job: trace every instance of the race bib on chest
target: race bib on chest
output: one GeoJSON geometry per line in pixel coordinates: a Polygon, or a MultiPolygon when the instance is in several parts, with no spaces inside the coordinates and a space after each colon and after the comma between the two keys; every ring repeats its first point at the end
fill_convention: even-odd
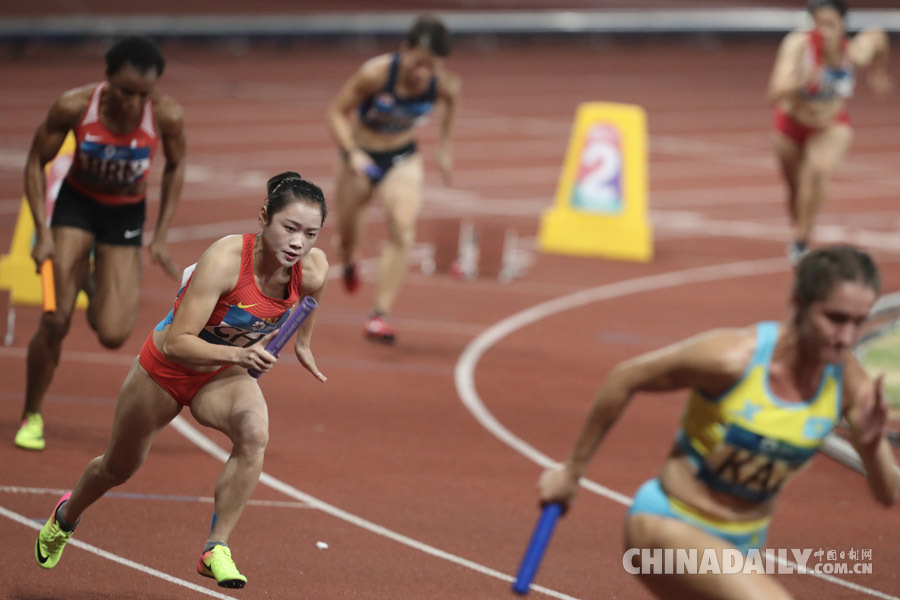
{"type": "Polygon", "coordinates": [[[245,306],[240,303],[230,306],[219,325],[209,325],[200,331],[199,337],[211,343],[243,347],[248,347],[258,342],[269,333],[279,328],[288,315],[290,311],[271,319],[261,318],[248,311],[253,305],[245,306]]]}
{"type": "Polygon", "coordinates": [[[780,440],[764,436],[732,424],[728,428],[724,437],[704,458],[698,477],[715,489],[755,502],[763,502],[776,495],[787,479],[802,468],[817,448],[802,448],[780,440]]]}
{"type": "Polygon", "coordinates": [[[151,147],[121,146],[86,140],[79,146],[79,169],[93,179],[102,182],[122,186],[130,185],[138,181],[146,174],[150,167],[151,147]]]}

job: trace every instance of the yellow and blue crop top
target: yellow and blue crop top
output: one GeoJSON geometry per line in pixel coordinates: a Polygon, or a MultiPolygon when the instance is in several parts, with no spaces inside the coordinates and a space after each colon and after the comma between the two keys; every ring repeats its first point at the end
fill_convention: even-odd
{"type": "Polygon", "coordinates": [[[755,352],[749,364],[739,380],[721,396],[712,398],[696,390],[692,391],[676,442],[698,468],[697,477],[712,488],[752,502],[765,502],[774,497],[788,479],[805,465],[841,418],[842,368],[841,364],[827,364],[815,395],[804,402],[786,402],[773,395],[769,385],[769,368],[778,333],[778,324],[773,322],[757,323],[755,352]]]}

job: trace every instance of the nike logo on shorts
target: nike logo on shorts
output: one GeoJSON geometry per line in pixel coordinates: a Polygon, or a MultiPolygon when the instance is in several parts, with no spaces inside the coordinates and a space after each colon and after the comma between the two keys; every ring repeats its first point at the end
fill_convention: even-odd
{"type": "Polygon", "coordinates": [[[251,307],[255,306],[259,303],[257,303],[246,305],[239,301],[237,305],[238,308],[243,309],[247,309],[251,307]]]}
{"type": "Polygon", "coordinates": [[[395,165],[409,158],[416,153],[413,151],[409,151],[395,156],[391,158],[392,165],[395,165]]]}
{"type": "Polygon", "coordinates": [[[127,239],[132,239],[138,236],[142,233],[142,229],[138,228],[140,229],[129,230],[125,230],[124,234],[124,238],[127,239]]]}
{"type": "Polygon", "coordinates": [[[100,142],[103,138],[100,136],[89,134],[85,134],[85,141],[90,142],[100,142]]]}

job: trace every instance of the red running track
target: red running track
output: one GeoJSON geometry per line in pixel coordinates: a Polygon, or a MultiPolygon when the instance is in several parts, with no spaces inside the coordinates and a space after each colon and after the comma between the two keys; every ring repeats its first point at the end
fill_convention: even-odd
{"type": "MultiPolygon", "coordinates": [[[[421,137],[430,167],[422,231],[441,217],[504,220],[528,242],[552,198],[576,104],[597,99],[640,104],[649,112],[651,198],[657,258],[647,265],[538,254],[526,278],[505,286],[485,279],[467,283],[413,271],[395,310],[401,341],[393,348],[364,342],[360,329],[371,300],[372,285],[349,297],[335,281],[322,301],[313,349],[330,382],[321,386],[289,359],[262,380],[273,417],[265,473],[231,540],[237,562],[251,581],[242,592],[220,590],[193,569],[207,531],[219,461],[170,427],[160,435],[146,465],[132,480],[89,511],[75,539],[143,566],[141,572],[74,546],[50,573],[33,564],[34,528],[47,517],[60,489],[70,489],[87,461],[105,449],[116,393],[146,332],[168,311],[177,285],[148,265],[136,332],[120,352],[102,351],[77,314],[46,404],[48,450],[38,455],[12,447],[24,389],[24,349],[39,316],[34,308],[20,308],[15,345],[0,349],[0,466],[0,597],[13,599],[200,598],[205,595],[146,572],[148,568],[216,594],[242,598],[481,599],[505,597],[513,575],[536,517],[534,484],[541,468],[486,430],[463,405],[469,366],[476,395],[509,432],[553,460],[565,457],[605,372],[621,359],[711,327],[782,317],[787,305],[786,225],[781,187],[768,145],[769,114],[762,96],[777,41],[702,47],[681,42],[570,46],[559,42],[462,48],[450,61],[465,80],[465,101],[457,132],[455,185],[444,189],[433,167],[436,127],[430,124],[421,137]],[[478,362],[465,362],[483,332],[524,309],[577,292],[658,275],[677,273],[666,287],[599,300],[523,325],[484,350],[478,362]],[[748,263],[760,272],[740,275],[735,263],[748,263]],[[411,540],[445,554],[438,556],[409,545],[411,540]],[[385,528],[374,533],[348,515],[385,528]]],[[[327,48],[305,45],[206,48],[169,43],[170,68],[159,86],[185,105],[189,138],[189,173],[171,238],[173,256],[184,267],[220,235],[251,230],[267,176],[292,167],[330,190],[335,153],[323,120],[326,105],[346,75],[378,48],[327,48]]],[[[870,500],[861,477],[821,456],[784,494],[770,533],[770,548],[873,549],[873,574],[840,577],[890,599],[900,595],[900,579],[893,567],[900,516],[870,500]]],[[[821,221],[823,236],[857,241],[872,249],[883,266],[886,291],[900,289],[900,256],[895,231],[899,218],[900,119],[895,102],[877,103],[863,89],[850,105],[858,137],[834,184],[821,221]]],[[[22,168],[32,132],[53,99],[63,90],[103,76],[97,48],[53,54],[37,49],[0,66],[6,85],[0,91],[0,241],[7,248],[22,189],[22,168]]],[[[562,598],[647,598],[645,591],[621,566],[624,505],[584,489],[556,534],[536,582],[562,598]]],[[[678,427],[683,394],[637,397],[592,463],[589,478],[627,496],[656,472],[678,427]]],[[[786,575],[779,578],[797,597],[860,598],[868,593],[808,576],[786,575]]],[[[383,228],[376,209],[365,252],[374,257],[383,228]]],[[[320,244],[330,252],[332,224],[320,244]]]]}

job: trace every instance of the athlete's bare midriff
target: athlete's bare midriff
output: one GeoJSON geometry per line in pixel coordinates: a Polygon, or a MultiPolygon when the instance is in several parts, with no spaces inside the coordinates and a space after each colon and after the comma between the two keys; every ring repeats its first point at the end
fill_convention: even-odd
{"type": "Polygon", "coordinates": [[[755,503],[724,493],[712,489],[697,477],[697,468],[676,445],[663,464],[659,477],[663,490],[672,497],[715,520],[735,522],[743,522],[756,520],[770,516],[773,512],[775,503],[774,499],[761,503],[755,503]]]}
{"type": "Polygon", "coordinates": [[[845,110],[846,102],[843,98],[836,98],[832,100],[806,100],[798,98],[783,104],[783,109],[793,120],[800,124],[811,128],[820,129],[826,128],[835,122],[838,116],[845,110]]]}
{"type": "Polygon", "coordinates": [[[362,124],[357,117],[353,124],[353,137],[357,146],[366,150],[381,152],[382,151],[388,151],[403,147],[416,139],[414,127],[402,132],[388,133],[373,130],[362,124]]]}

